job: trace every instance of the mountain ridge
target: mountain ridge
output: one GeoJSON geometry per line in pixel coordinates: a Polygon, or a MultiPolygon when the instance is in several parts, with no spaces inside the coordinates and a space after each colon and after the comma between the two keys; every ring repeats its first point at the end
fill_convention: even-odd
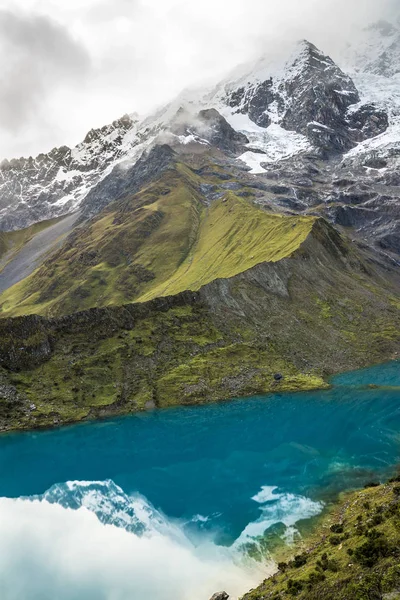
{"type": "MultiPolygon", "coordinates": [[[[353,79],[313,45],[304,41],[277,76],[269,75],[238,89],[234,80],[185,99],[181,97],[142,122],[127,117],[110,128],[91,132],[74,156],[85,176],[71,184],[74,215],[60,220],[60,231],[47,221],[37,229],[3,232],[0,240],[3,257],[0,303],[0,424],[3,429],[45,426],[173,405],[204,402],[273,391],[315,389],[325,385],[330,374],[393,358],[400,349],[400,244],[400,140],[395,79],[363,73],[353,79]],[[367,103],[370,77],[381,85],[367,103]],[[35,263],[32,248],[43,242],[43,252],[35,263]],[[376,102],[383,88],[389,92],[386,103],[376,102]],[[82,197],[73,194],[85,185],[91,188],[82,197]]],[[[51,213],[51,206],[71,211],[54,192],[52,176],[60,167],[52,161],[48,197],[34,198],[32,211],[28,201],[4,212],[18,223],[51,213]]],[[[19,175],[13,171],[14,185],[18,185],[19,175]]]]}
{"type": "MultiPolygon", "coordinates": [[[[77,209],[81,202],[103,177],[108,175],[112,166],[125,160],[136,162],[144,151],[157,141],[157,137],[170,126],[182,103],[179,99],[140,122],[137,115],[125,116],[109,125],[89,132],[82,143],[71,149],[64,146],[34,158],[6,161],[0,169],[0,229],[9,230],[28,226],[36,221],[60,216],[77,209]]],[[[310,43],[302,41],[287,60],[282,62],[276,82],[271,83],[270,78],[273,74],[264,68],[264,81],[260,81],[260,89],[252,83],[245,93],[249,96],[245,113],[251,116],[255,110],[254,125],[260,118],[264,125],[283,124],[281,139],[285,138],[284,131],[289,130],[300,136],[298,143],[301,149],[300,138],[304,136],[303,149],[307,139],[327,152],[349,149],[366,137],[373,137],[388,128],[384,111],[367,102],[364,109],[352,112],[347,123],[346,109],[359,101],[358,93],[350,77],[341,71],[332,60],[310,43]],[[313,87],[307,79],[314,70],[321,95],[319,103],[331,106],[331,115],[311,110],[315,97],[308,96],[313,87]],[[306,106],[309,98],[310,106],[303,110],[304,115],[296,116],[290,106],[284,109],[291,95],[299,105],[306,106]],[[325,63],[330,71],[327,75],[320,67],[325,63]],[[331,78],[336,83],[329,92],[331,78]],[[296,81],[302,73],[305,81],[296,81]],[[320,77],[326,77],[321,86],[320,77]],[[332,131],[332,119],[336,122],[332,131]],[[349,135],[358,129],[360,133],[349,135]],[[370,130],[372,122],[375,129],[370,130]]],[[[215,109],[229,122],[234,123],[237,112],[243,113],[243,106],[237,106],[238,96],[235,101],[224,88],[229,84],[225,82],[214,90],[208,90],[182,100],[183,104],[198,110],[215,109]]],[[[265,126],[262,131],[269,132],[265,126]]],[[[237,86],[233,80],[231,86],[237,86]]],[[[257,62],[253,69],[257,70],[257,62]]]]}
{"type": "Polygon", "coordinates": [[[188,291],[140,303],[91,309],[51,319],[35,315],[0,319],[0,373],[2,396],[0,426],[3,430],[58,425],[64,423],[180,404],[194,404],[275,391],[315,389],[327,386],[325,379],[330,374],[392,358],[399,347],[400,316],[398,295],[385,270],[354,253],[353,247],[322,220],[317,220],[311,236],[292,256],[273,263],[262,263],[227,279],[216,279],[195,291],[188,291]]]}

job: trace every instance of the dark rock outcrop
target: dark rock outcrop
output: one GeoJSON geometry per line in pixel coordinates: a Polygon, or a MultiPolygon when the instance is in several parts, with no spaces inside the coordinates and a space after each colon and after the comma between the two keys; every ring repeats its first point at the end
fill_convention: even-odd
{"type": "Polygon", "coordinates": [[[343,73],[331,58],[319,51],[314,45],[304,42],[302,50],[288,71],[294,74],[282,82],[278,89],[281,94],[289,98],[282,116],[282,126],[287,129],[296,131],[308,136],[313,143],[324,150],[343,151],[352,146],[345,118],[348,108],[359,101],[359,94],[351,78],[343,73]]]}
{"type": "Polygon", "coordinates": [[[358,142],[382,133],[388,126],[388,117],[385,111],[372,105],[365,105],[350,113],[349,108],[356,105],[360,99],[359,94],[353,80],[340,69],[331,58],[321,52],[311,43],[304,40],[294,61],[286,66],[285,73],[275,80],[271,78],[265,81],[244,86],[228,93],[227,103],[239,112],[247,114],[251,120],[261,127],[268,127],[271,122],[271,110],[282,127],[307,136],[313,145],[320,149],[325,154],[335,152],[343,152],[355,146],[358,142]]]}
{"type": "Polygon", "coordinates": [[[377,136],[386,131],[389,125],[389,120],[387,112],[372,104],[365,104],[350,112],[346,119],[348,126],[350,129],[349,139],[353,142],[360,142],[377,136]]]}
{"type": "Polygon", "coordinates": [[[268,108],[278,99],[273,86],[273,80],[271,78],[257,85],[246,87],[240,87],[229,94],[228,101],[229,106],[236,109],[240,106],[240,112],[247,114],[251,120],[259,126],[266,128],[271,124],[271,119],[268,113],[268,108]]]}
{"type": "Polygon", "coordinates": [[[181,107],[177,112],[170,125],[169,130],[176,136],[191,136],[201,144],[207,143],[211,146],[219,149],[228,154],[238,154],[244,152],[244,146],[249,143],[248,138],[243,134],[235,130],[219,112],[214,108],[202,110],[195,115],[181,107]]]}
{"type": "Polygon", "coordinates": [[[156,145],[147,152],[144,152],[137,162],[132,166],[118,165],[113,169],[111,173],[89,192],[82,204],[81,221],[91,218],[97,214],[112,202],[128,194],[133,194],[146,184],[157,179],[161,173],[167,169],[172,165],[176,155],[172,148],[165,144],[163,145],[156,145]]]}
{"type": "Polygon", "coordinates": [[[199,128],[199,134],[204,135],[211,145],[215,146],[220,149],[232,153],[236,153],[243,150],[243,148],[249,141],[245,135],[233,129],[223,116],[216,109],[207,109],[199,112],[198,117],[201,124],[199,128]]]}

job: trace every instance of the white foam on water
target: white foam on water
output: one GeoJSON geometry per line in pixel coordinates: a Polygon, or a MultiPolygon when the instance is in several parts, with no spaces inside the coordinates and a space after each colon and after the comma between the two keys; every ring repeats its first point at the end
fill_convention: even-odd
{"type": "Polygon", "coordinates": [[[238,548],[257,542],[273,525],[282,524],[286,527],[286,531],[283,535],[283,540],[287,542],[291,542],[296,532],[294,527],[299,521],[313,517],[319,514],[323,508],[323,503],[314,501],[306,497],[289,493],[277,493],[278,487],[264,486],[259,493],[251,498],[260,505],[261,516],[256,520],[248,524],[234,544],[238,548]]]}
{"type": "Polygon", "coordinates": [[[277,495],[273,493],[277,490],[277,488],[276,486],[262,486],[261,491],[251,498],[256,502],[262,504],[272,500],[276,500],[277,499],[277,495]]]}

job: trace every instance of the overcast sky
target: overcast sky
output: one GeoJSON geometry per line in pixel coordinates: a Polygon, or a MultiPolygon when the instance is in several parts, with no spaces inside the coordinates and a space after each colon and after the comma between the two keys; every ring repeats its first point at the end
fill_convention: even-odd
{"type": "Polygon", "coordinates": [[[295,38],[308,38],[327,52],[334,53],[337,46],[356,29],[384,15],[397,5],[397,0],[190,0],[0,0],[0,158],[35,155],[62,144],[73,145],[79,142],[90,128],[103,125],[128,112],[145,113],[174,97],[181,89],[217,79],[239,63],[250,60],[269,48],[295,38]]]}

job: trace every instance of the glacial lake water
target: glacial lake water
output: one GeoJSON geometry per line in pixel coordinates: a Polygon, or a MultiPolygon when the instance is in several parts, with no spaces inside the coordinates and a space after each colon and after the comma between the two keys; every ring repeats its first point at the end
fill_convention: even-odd
{"type": "Polygon", "coordinates": [[[258,544],[264,532],[277,527],[280,535],[289,541],[296,533],[297,521],[315,516],[338,492],[360,486],[371,480],[387,479],[400,459],[400,362],[391,363],[334,377],[329,391],[271,395],[197,407],[183,407],[46,431],[3,435],[0,440],[0,597],[6,600],[28,599],[109,600],[207,600],[209,595],[223,587],[235,597],[263,578],[265,563],[251,564],[243,559],[247,545],[258,544]]]}

